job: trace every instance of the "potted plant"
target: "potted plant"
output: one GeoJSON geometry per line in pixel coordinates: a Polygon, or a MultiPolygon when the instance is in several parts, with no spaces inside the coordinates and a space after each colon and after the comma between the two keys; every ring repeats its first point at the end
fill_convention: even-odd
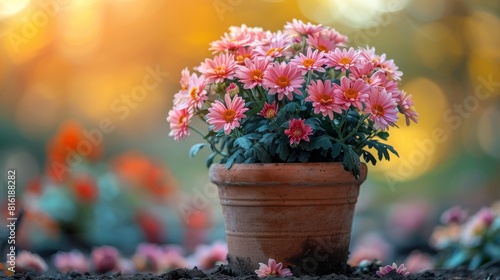
{"type": "Polygon", "coordinates": [[[283,31],[272,32],[245,26],[233,27],[218,40],[209,45],[214,57],[205,59],[192,74],[187,68],[181,71],[181,90],[174,95],[173,106],[167,117],[171,130],[169,135],[179,142],[193,131],[201,135],[206,142],[192,146],[189,155],[194,156],[202,147],[209,146],[212,152],[205,161],[210,168],[210,179],[217,185],[225,219],[230,265],[239,275],[253,271],[270,257],[291,268],[294,273],[326,274],[344,269],[348,253],[353,212],[360,185],[366,178],[367,168],[365,162],[375,164],[377,160],[390,159],[389,152],[398,155],[393,147],[383,142],[388,139],[388,128],[397,126],[398,114],[404,114],[407,124],[418,119],[411,97],[398,88],[402,73],[392,60],[376,53],[374,48],[346,49],[347,38],[332,28],[294,20],[286,24],[283,31]],[[190,125],[194,117],[199,117],[208,124],[208,130],[201,132],[190,125]],[[213,163],[217,157],[220,163],[213,163]]]}

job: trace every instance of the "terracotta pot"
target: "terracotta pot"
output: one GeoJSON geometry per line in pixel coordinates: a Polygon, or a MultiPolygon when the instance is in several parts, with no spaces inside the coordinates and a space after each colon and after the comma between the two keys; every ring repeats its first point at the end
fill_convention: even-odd
{"type": "Polygon", "coordinates": [[[360,178],[356,180],[352,174],[344,169],[341,163],[274,163],[269,164],[234,164],[228,171],[224,164],[213,164],[210,169],[210,180],[217,185],[225,222],[226,236],[229,250],[228,259],[231,267],[236,273],[241,275],[252,272],[259,268],[259,262],[266,263],[270,257],[290,267],[295,275],[306,274],[322,275],[345,270],[347,262],[354,208],[357,201],[360,184],[366,179],[367,171],[366,164],[362,163],[360,178]]]}

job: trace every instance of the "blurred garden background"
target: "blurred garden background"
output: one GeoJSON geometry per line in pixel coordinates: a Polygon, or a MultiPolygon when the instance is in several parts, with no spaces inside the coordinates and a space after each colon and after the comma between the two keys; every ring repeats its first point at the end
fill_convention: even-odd
{"type": "MultiPolygon", "coordinates": [[[[211,42],[219,39],[230,26],[256,26],[276,32],[293,19],[331,26],[349,38],[349,46],[374,46],[378,53],[386,53],[404,73],[401,88],[412,94],[420,117],[418,125],[407,126],[400,119],[400,129],[391,129],[389,141],[401,156],[369,167],[369,177],[362,187],[353,232],[353,255],[359,247],[380,246],[357,254],[384,254],[378,257],[388,262],[417,250],[430,253],[429,240],[442,212],[455,205],[460,205],[472,213],[500,199],[500,13],[500,2],[493,0],[375,0],[369,1],[301,0],[0,0],[0,165],[2,178],[6,178],[8,169],[17,169],[17,206],[26,211],[18,236],[18,248],[46,254],[77,248],[87,252],[94,246],[111,245],[130,255],[141,242],[178,245],[191,252],[196,246],[224,239],[221,211],[205,165],[206,150],[193,159],[188,156],[190,146],[203,140],[194,135],[179,143],[168,136],[169,126],[165,119],[172,106],[172,97],[179,89],[180,71],[186,67],[192,69],[212,55],[208,49],[211,42]],[[84,151],[82,155],[72,152],[78,149],[84,151]]],[[[0,212],[7,216],[6,180],[1,179],[0,212]]]]}

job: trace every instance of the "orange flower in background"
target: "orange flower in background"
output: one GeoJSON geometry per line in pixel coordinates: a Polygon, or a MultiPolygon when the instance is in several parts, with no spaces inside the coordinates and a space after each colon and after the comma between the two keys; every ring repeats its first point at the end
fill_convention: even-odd
{"type": "Polygon", "coordinates": [[[156,198],[163,198],[172,194],[177,188],[177,184],[166,166],[158,162],[152,160],[144,155],[134,152],[128,152],[118,157],[113,161],[112,165],[119,178],[125,183],[125,185],[140,189],[141,191],[148,190],[151,195],[156,198]]]}
{"type": "Polygon", "coordinates": [[[98,192],[98,188],[96,184],[95,179],[89,176],[79,176],[74,179],[72,186],[75,196],[78,200],[84,203],[91,203],[95,201],[98,197],[99,193],[98,192]]]}
{"type": "Polygon", "coordinates": [[[78,123],[73,121],[69,121],[61,125],[56,135],[49,142],[47,146],[47,160],[46,171],[49,176],[59,182],[63,180],[71,169],[84,161],[95,161],[102,155],[103,149],[103,136],[101,131],[97,132],[93,130],[87,130],[78,123]]]}

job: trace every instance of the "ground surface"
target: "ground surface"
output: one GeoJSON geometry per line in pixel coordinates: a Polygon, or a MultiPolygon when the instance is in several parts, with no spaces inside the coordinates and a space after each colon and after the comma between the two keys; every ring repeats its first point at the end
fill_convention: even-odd
{"type": "MultiPolygon", "coordinates": [[[[186,279],[213,280],[240,280],[260,279],[255,275],[249,275],[237,277],[231,275],[231,271],[223,266],[209,273],[205,273],[197,269],[177,269],[160,275],[144,274],[123,275],[119,273],[99,275],[82,274],[78,273],[56,274],[48,274],[38,275],[31,273],[18,273],[5,279],[25,280],[36,279],[64,280],[83,279],[91,280],[94,279],[130,279],[151,280],[155,279],[174,280],[186,279]]],[[[500,267],[489,267],[491,268],[472,271],[463,269],[441,270],[438,269],[415,274],[411,274],[406,278],[396,274],[392,274],[386,275],[383,279],[431,280],[432,279],[471,279],[500,280],[500,267]]],[[[286,279],[323,280],[373,279],[382,279],[375,275],[375,269],[371,268],[364,271],[351,271],[343,275],[338,275],[334,274],[322,276],[313,276],[287,277],[286,279]]],[[[286,278],[266,278],[269,279],[284,279],[286,278]]]]}

